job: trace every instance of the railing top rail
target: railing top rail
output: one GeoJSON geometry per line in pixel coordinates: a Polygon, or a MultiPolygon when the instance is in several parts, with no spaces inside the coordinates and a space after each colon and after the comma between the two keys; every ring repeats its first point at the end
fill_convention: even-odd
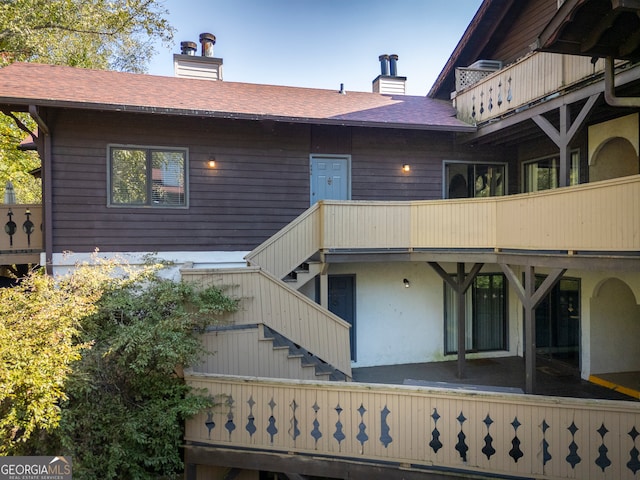
{"type": "Polygon", "coordinates": [[[335,200],[323,201],[325,206],[360,205],[383,206],[433,205],[454,204],[463,204],[487,202],[507,202],[521,200],[524,198],[537,198],[562,195],[583,191],[608,188],[614,186],[640,183],[640,174],[634,174],[629,176],[580,184],[559,188],[545,190],[534,192],[527,192],[500,196],[467,198],[395,201],[346,200],[335,200]]]}
{"type": "Polygon", "coordinates": [[[261,268],[258,266],[249,266],[247,267],[226,267],[218,268],[214,267],[208,268],[204,268],[182,267],[180,270],[181,273],[187,274],[196,274],[204,276],[208,274],[226,273],[241,274],[250,274],[260,272],[261,268]]]}
{"type": "Polygon", "coordinates": [[[23,207],[30,208],[41,208],[43,204],[37,203],[38,204],[26,203],[12,204],[0,203],[0,208],[4,209],[5,208],[25,208],[23,207]]]}
{"type": "Polygon", "coordinates": [[[614,186],[640,183],[640,174],[639,174],[629,176],[580,184],[559,188],[545,190],[534,192],[528,192],[497,197],[492,197],[499,201],[503,201],[516,200],[524,198],[552,196],[563,195],[574,192],[608,188],[614,186]]]}
{"type": "Polygon", "coordinates": [[[261,387],[293,388],[330,390],[336,392],[371,392],[385,394],[414,395],[440,397],[446,397],[454,399],[476,399],[483,402],[492,402],[507,403],[519,405],[533,405],[567,409],[573,409],[577,407],[588,410],[624,412],[640,414],[637,402],[616,400],[564,397],[556,397],[540,395],[487,391],[457,389],[449,389],[442,387],[369,383],[351,382],[342,382],[271,378],[230,375],[194,372],[188,369],[184,373],[185,379],[200,382],[206,382],[244,385],[251,384],[261,387]]]}

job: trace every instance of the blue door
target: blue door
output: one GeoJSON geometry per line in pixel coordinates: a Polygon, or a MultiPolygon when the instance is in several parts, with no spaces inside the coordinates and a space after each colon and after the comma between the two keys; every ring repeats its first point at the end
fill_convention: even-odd
{"type": "Polygon", "coordinates": [[[356,361],[356,351],[355,296],[355,275],[329,275],[328,280],[328,304],[329,310],[347,322],[351,325],[350,334],[351,361],[356,361]]]}
{"type": "Polygon", "coordinates": [[[349,161],[349,156],[312,156],[310,164],[311,190],[311,205],[320,200],[326,199],[337,200],[350,200],[350,194],[349,161]]]}

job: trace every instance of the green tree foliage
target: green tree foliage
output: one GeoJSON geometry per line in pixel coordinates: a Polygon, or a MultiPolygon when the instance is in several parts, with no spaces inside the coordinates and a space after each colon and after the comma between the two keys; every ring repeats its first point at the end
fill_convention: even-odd
{"type": "MultiPolygon", "coordinates": [[[[21,400],[21,411],[30,412],[41,406],[31,404],[39,400],[29,389],[34,381],[24,378],[32,373],[31,361],[63,365],[49,375],[41,374],[57,387],[53,395],[50,385],[43,381],[46,394],[41,400],[51,411],[45,423],[40,413],[30,414],[30,441],[26,442],[27,433],[26,422],[17,414],[3,424],[4,443],[14,446],[4,454],[72,454],[74,461],[74,478],[131,479],[149,479],[173,474],[183,469],[179,447],[182,441],[184,420],[212,403],[209,397],[189,390],[181,376],[181,367],[197,361],[204,353],[196,333],[207,325],[215,323],[220,313],[237,309],[237,303],[215,288],[198,289],[193,285],[162,279],[157,274],[157,267],[148,267],[114,277],[114,263],[95,267],[82,267],[63,282],[51,283],[46,277],[32,276],[36,280],[46,282],[46,295],[24,284],[15,291],[32,292],[36,299],[26,298],[25,302],[40,304],[43,318],[48,313],[51,336],[58,338],[64,335],[67,348],[61,355],[41,338],[42,327],[31,320],[33,313],[16,319],[20,312],[8,307],[0,322],[11,316],[24,324],[23,330],[40,341],[30,352],[18,354],[8,345],[2,347],[3,365],[7,365],[4,355],[20,356],[25,366],[12,378],[1,377],[3,391],[16,390],[11,383],[29,383],[21,400]],[[71,307],[64,303],[64,311],[80,312],[73,318],[69,315],[69,330],[61,330],[57,308],[62,308],[61,298],[45,302],[51,292],[66,289],[81,297],[71,296],[71,307]],[[49,433],[43,438],[38,429],[49,433]],[[15,436],[14,431],[21,431],[21,438],[15,436]],[[50,305],[45,313],[45,303],[50,305]]],[[[1,401],[3,419],[6,402],[1,401]]],[[[8,331],[15,323],[3,327],[8,331]]],[[[0,297],[3,307],[8,302],[0,297]]]]}
{"type": "Polygon", "coordinates": [[[96,310],[95,304],[107,285],[105,278],[99,278],[109,272],[101,270],[87,276],[84,271],[55,281],[50,277],[34,271],[14,288],[0,288],[0,455],[14,454],[35,432],[50,431],[57,426],[60,416],[59,402],[65,398],[64,382],[71,371],[71,363],[80,359],[81,352],[87,345],[77,339],[81,319],[96,310]]]}
{"type": "MultiPolygon", "coordinates": [[[[4,197],[4,191],[8,181],[12,182],[16,195],[17,203],[28,204],[41,202],[41,184],[40,179],[30,173],[40,167],[40,159],[35,151],[21,151],[17,148],[20,143],[27,135],[23,130],[19,129],[12,118],[4,115],[0,115],[0,203],[4,197]]],[[[34,131],[35,123],[25,114],[16,114],[17,118],[34,131]]]]}
{"type": "Polygon", "coordinates": [[[183,440],[184,420],[210,404],[209,398],[190,392],[180,375],[180,366],[191,364],[203,354],[201,345],[194,332],[211,323],[217,314],[236,309],[236,302],[227,298],[217,289],[196,290],[193,285],[154,278],[144,283],[136,282],[108,291],[98,304],[98,311],[83,322],[83,341],[93,343],[91,350],[86,352],[72,375],[67,391],[68,399],[63,406],[60,432],[64,451],[74,457],[74,474],[81,478],[92,478],[95,474],[104,479],[146,479],[177,472],[183,468],[178,449],[183,440]]]}
{"type": "MultiPolygon", "coordinates": [[[[167,45],[172,41],[174,30],[165,19],[168,13],[159,0],[0,0],[0,68],[17,61],[57,64],[88,68],[107,69],[135,72],[144,72],[154,52],[153,43],[158,39],[167,45]]],[[[39,167],[40,162],[35,152],[21,152],[16,148],[27,134],[15,126],[14,118],[0,114],[0,196],[4,191],[7,180],[13,181],[19,203],[40,203],[40,181],[27,173],[39,167]]],[[[35,124],[25,115],[16,115],[34,132],[35,124]]]]}
{"type": "Polygon", "coordinates": [[[153,53],[152,42],[159,39],[167,43],[172,39],[173,29],[164,18],[168,13],[157,0],[4,0],[0,4],[0,59],[4,64],[21,61],[58,64],[82,67],[140,72],[144,70],[153,53]]]}

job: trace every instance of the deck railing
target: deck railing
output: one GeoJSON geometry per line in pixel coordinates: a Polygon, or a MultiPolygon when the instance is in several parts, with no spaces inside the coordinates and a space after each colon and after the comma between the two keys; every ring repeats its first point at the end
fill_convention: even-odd
{"type": "Polygon", "coordinates": [[[604,69],[604,62],[601,58],[594,64],[589,57],[541,52],[536,52],[484,78],[473,85],[455,93],[454,104],[459,119],[472,124],[480,123],[503,115],[520,107],[534,103],[565,89],[572,85],[601,73],[604,69]],[[541,77],[538,72],[547,72],[541,77]]]}
{"type": "Polygon", "coordinates": [[[0,231],[0,265],[5,265],[29,263],[35,263],[39,262],[39,256],[43,249],[42,216],[42,206],[29,204],[1,204],[0,209],[0,215],[3,227],[0,231]]]}
{"type": "Polygon", "coordinates": [[[403,202],[348,201],[325,201],[319,202],[280,232],[248,255],[246,260],[253,265],[259,265],[280,279],[317,251],[366,249],[370,250],[411,249],[502,249],[577,252],[640,252],[640,174],[628,177],[533,193],[491,198],[403,202]]]}
{"type": "MultiPolygon", "coordinates": [[[[475,474],[513,478],[576,479],[636,479],[640,468],[640,410],[637,403],[586,399],[559,398],[483,392],[470,392],[403,386],[324,382],[275,380],[190,373],[186,377],[189,386],[206,391],[220,402],[219,406],[199,414],[187,421],[185,439],[189,443],[242,450],[280,454],[285,462],[287,456],[307,456],[365,464],[393,466],[407,470],[457,473],[461,476],[475,474]]],[[[251,469],[250,454],[245,468],[251,469]]]]}

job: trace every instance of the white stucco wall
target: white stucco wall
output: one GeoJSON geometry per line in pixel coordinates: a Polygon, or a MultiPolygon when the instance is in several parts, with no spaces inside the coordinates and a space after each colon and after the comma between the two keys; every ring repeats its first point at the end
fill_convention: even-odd
{"type": "Polygon", "coordinates": [[[429,359],[442,358],[443,344],[443,299],[442,282],[429,271],[430,267],[426,264],[404,263],[386,264],[332,265],[329,274],[356,274],[356,342],[357,361],[352,364],[358,367],[423,362],[429,359]],[[405,288],[403,281],[404,277],[410,281],[410,288],[405,288]]]}
{"type": "MultiPolygon", "coordinates": [[[[329,275],[352,274],[356,275],[356,331],[357,358],[352,367],[360,367],[454,360],[457,356],[444,356],[444,282],[427,263],[399,262],[387,264],[333,264],[330,268],[329,275]],[[410,282],[410,287],[405,289],[403,281],[406,277],[410,282]]],[[[470,354],[467,358],[480,358],[515,355],[521,350],[521,316],[518,312],[517,303],[513,301],[514,295],[509,294],[509,314],[508,341],[509,351],[470,354]]],[[[443,264],[446,271],[455,272],[455,264],[443,264]]],[[[485,271],[500,271],[497,267],[493,269],[486,267],[485,271]]]]}
{"type": "Polygon", "coordinates": [[[582,354],[581,377],[587,380],[590,375],[615,372],[640,371],[640,272],[582,272],[582,354]],[[619,290],[610,305],[597,305],[598,301],[597,296],[602,293],[598,289],[609,279],[615,279],[619,290]]]}

